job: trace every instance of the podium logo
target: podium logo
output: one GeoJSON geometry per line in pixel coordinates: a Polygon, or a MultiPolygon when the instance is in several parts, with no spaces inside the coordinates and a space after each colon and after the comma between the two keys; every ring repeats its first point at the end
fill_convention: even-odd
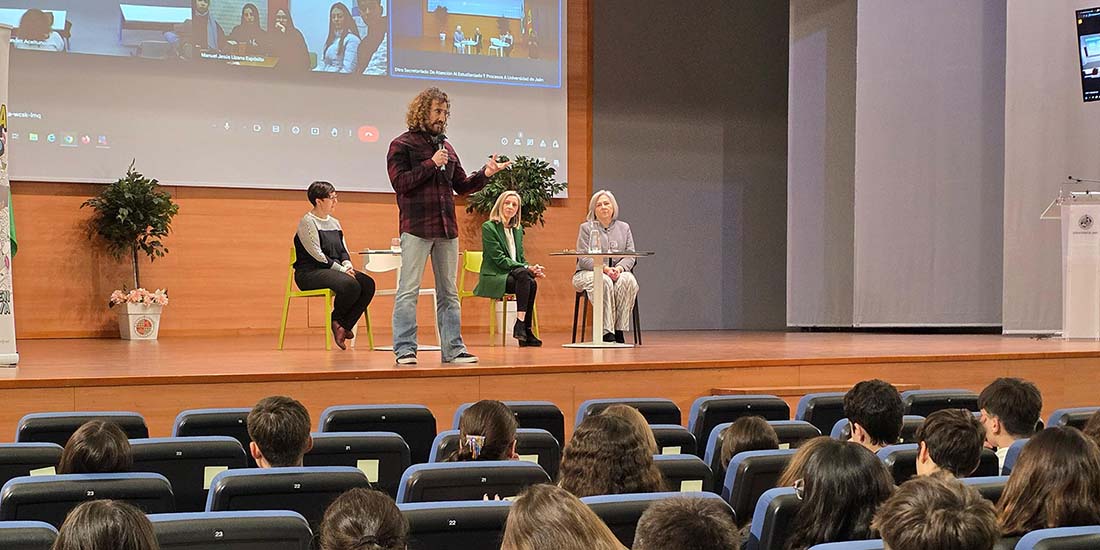
{"type": "Polygon", "coordinates": [[[1079,227],[1083,230],[1087,230],[1091,229],[1094,224],[1094,221],[1092,217],[1086,214],[1081,217],[1078,222],[1079,227]]]}

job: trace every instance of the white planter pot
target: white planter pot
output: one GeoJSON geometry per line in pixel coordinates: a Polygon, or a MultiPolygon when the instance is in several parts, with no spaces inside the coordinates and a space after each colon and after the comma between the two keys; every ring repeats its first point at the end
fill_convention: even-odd
{"type": "Polygon", "coordinates": [[[128,303],[115,306],[118,311],[118,318],[120,335],[121,339],[136,340],[156,340],[158,335],[161,314],[163,306],[155,304],[143,304],[128,303]]]}

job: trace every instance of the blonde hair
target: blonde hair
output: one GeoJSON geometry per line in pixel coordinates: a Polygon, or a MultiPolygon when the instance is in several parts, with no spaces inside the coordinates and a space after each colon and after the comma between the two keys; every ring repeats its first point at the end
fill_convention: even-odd
{"type": "Polygon", "coordinates": [[[522,213],[522,199],[516,190],[506,190],[496,200],[489,214],[489,220],[501,223],[505,228],[513,228],[521,225],[522,213]],[[512,196],[516,197],[517,203],[517,210],[513,217],[509,220],[504,220],[502,210],[504,201],[508,196],[512,196]]]}
{"type": "Polygon", "coordinates": [[[511,506],[503,535],[502,550],[626,550],[612,532],[594,512],[568,491],[552,485],[543,484],[529,487],[520,494],[511,506]]]}
{"type": "Polygon", "coordinates": [[[439,101],[444,104],[449,108],[450,102],[447,94],[438,88],[434,87],[430,87],[422,91],[410,102],[406,115],[406,120],[407,128],[411,131],[427,131],[431,107],[433,101],[439,101]]]}
{"type": "Polygon", "coordinates": [[[597,190],[590,199],[586,220],[591,222],[596,220],[595,209],[598,198],[602,195],[606,195],[610,201],[613,209],[612,217],[612,221],[617,220],[619,215],[619,209],[617,201],[612,193],[607,190],[597,190]]]}

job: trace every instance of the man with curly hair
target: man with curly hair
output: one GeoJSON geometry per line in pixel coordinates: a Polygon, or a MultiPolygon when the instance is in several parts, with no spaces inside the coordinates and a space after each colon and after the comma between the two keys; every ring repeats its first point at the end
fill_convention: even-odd
{"type": "Polygon", "coordinates": [[[406,117],[408,131],[391,141],[387,157],[389,179],[396,192],[400,215],[402,265],[393,314],[393,347],[398,365],[416,365],[417,339],[416,309],[426,261],[431,257],[437,292],[437,325],[440,331],[442,359],[445,363],[476,363],[478,358],[467,351],[460,332],[460,306],[456,283],[458,255],[458,227],[455,214],[454,194],[466,195],[481,189],[495,173],[510,166],[511,162],[498,163],[495,155],[478,171],[467,175],[454,150],[444,134],[450,113],[450,100],[442,90],[433,87],[421,91],[409,105],[406,117]]]}

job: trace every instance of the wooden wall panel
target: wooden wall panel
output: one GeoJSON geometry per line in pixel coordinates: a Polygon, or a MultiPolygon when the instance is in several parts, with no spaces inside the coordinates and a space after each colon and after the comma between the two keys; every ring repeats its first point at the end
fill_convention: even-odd
{"type": "Polygon", "coordinates": [[[72,388],[38,388],[31,390],[4,389],[0,391],[0,401],[3,405],[0,409],[0,441],[9,442],[14,440],[18,421],[27,414],[41,412],[66,411],[74,410],[74,392],[72,388]]]}

